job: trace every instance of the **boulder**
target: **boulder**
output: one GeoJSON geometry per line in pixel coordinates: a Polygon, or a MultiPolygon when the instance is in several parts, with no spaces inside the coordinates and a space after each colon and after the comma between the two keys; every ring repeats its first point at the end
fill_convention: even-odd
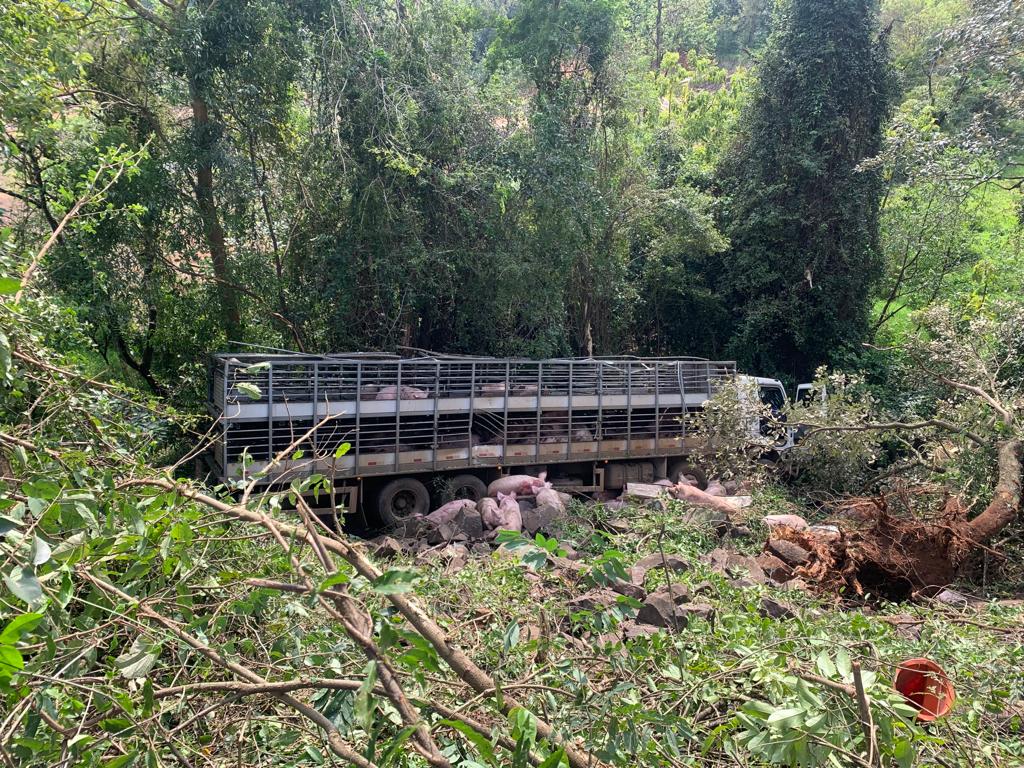
{"type": "Polygon", "coordinates": [[[672,571],[681,572],[691,569],[691,564],[684,558],[675,554],[666,554],[663,558],[660,553],[653,553],[642,558],[636,562],[630,570],[630,580],[634,585],[643,586],[648,572],[653,569],[666,567],[672,571]]]}
{"type": "Polygon", "coordinates": [[[685,628],[691,619],[701,619],[712,622],[714,615],[714,607],[705,603],[691,603],[688,591],[680,585],[673,585],[672,591],[666,587],[648,595],[636,618],[637,624],[644,624],[674,630],[685,628]]]}
{"type": "Polygon", "coordinates": [[[769,538],[767,542],[767,549],[770,551],[790,566],[797,567],[807,564],[810,558],[810,552],[794,542],[785,539],[769,538]]]}
{"type": "Polygon", "coordinates": [[[624,640],[633,640],[639,637],[647,637],[658,633],[658,628],[648,624],[640,624],[633,620],[626,620],[619,625],[624,640]]]}
{"type": "Polygon", "coordinates": [[[612,590],[621,595],[642,601],[646,597],[646,592],[642,586],[634,584],[632,582],[620,579],[616,579],[610,586],[612,590]]]}
{"type": "Polygon", "coordinates": [[[791,606],[767,597],[762,597],[758,613],[762,616],[778,620],[792,619],[797,617],[796,611],[791,606]]]}
{"type": "Polygon", "coordinates": [[[765,583],[765,574],[754,558],[723,548],[718,548],[705,555],[704,559],[712,568],[716,572],[731,578],[748,577],[756,583],[761,584],[765,583]]]}
{"type": "Polygon", "coordinates": [[[404,545],[394,537],[385,535],[373,540],[374,547],[373,551],[373,555],[378,558],[385,559],[390,559],[402,554],[405,550],[404,545]]]}
{"type": "Polygon", "coordinates": [[[565,518],[565,511],[553,505],[542,505],[522,512],[523,528],[528,535],[533,536],[538,532],[549,533],[553,524],[565,518]]]}
{"type": "Polygon", "coordinates": [[[481,515],[475,508],[464,508],[458,514],[453,522],[456,528],[460,529],[469,539],[479,539],[483,537],[484,527],[481,515]]]}
{"type": "Polygon", "coordinates": [[[780,583],[786,581],[792,577],[792,568],[779,558],[773,554],[765,552],[757,556],[755,560],[766,576],[772,580],[780,583]]]}
{"type": "Polygon", "coordinates": [[[566,605],[571,614],[580,611],[595,611],[607,609],[616,603],[617,599],[617,594],[611,590],[603,588],[596,588],[575,597],[567,601],[566,605]]]}

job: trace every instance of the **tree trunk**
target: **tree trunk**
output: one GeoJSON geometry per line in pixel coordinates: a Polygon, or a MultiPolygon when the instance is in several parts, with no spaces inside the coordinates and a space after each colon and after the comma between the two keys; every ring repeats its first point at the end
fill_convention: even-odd
{"type": "Polygon", "coordinates": [[[1021,484],[1022,474],[1021,455],[1022,444],[1020,440],[1014,439],[1000,443],[998,454],[998,477],[994,495],[987,508],[967,525],[967,534],[975,544],[985,544],[1015,519],[1019,512],[1021,500],[1021,484]]]}
{"type": "Polygon", "coordinates": [[[238,295],[231,280],[225,234],[215,200],[212,157],[216,141],[211,129],[208,106],[194,77],[189,79],[189,87],[196,146],[198,153],[195,192],[198,211],[202,222],[204,235],[209,251],[220,304],[220,316],[221,326],[228,340],[238,340],[241,334],[241,321],[238,295]]]}

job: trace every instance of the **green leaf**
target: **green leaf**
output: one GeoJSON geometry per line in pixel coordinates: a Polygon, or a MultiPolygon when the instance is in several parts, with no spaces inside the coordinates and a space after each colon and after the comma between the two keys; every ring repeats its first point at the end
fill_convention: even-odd
{"type": "Polygon", "coordinates": [[[241,393],[253,400],[258,400],[261,396],[261,391],[258,386],[250,382],[238,382],[236,385],[236,389],[241,393]]]}
{"type": "Polygon", "coordinates": [[[486,763],[493,766],[497,765],[496,753],[492,744],[485,736],[463,722],[454,720],[442,720],[439,724],[447,726],[461,733],[473,746],[486,763]]]}
{"type": "Polygon", "coordinates": [[[767,719],[768,724],[772,724],[781,727],[788,727],[798,722],[802,721],[805,711],[801,708],[782,708],[774,711],[767,719]]]}
{"type": "Polygon", "coordinates": [[[372,692],[377,680],[377,664],[375,660],[371,660],[364,669],[365,677],[355,696],[354,711],[357,722],[368,732],[372,730],[374,707],[372,692]]]}
{"type": "Polygon", "coordinates": [[[102,768],[127,768],[134,764],[138,753],[135,750],[127,754],[119,756],[103,762],[102,764],[102,768]]]}
{"type": "Polygon", "coordinates": [[[16,568],[9,574],[4,577],[5,583],[13,595],[31,606],[41,599],[43,595],[41,584],[32,570],[26,567],[16,568]]]}
{"type": "Polygon", "coordinates": [[[371,583],[371,588],[380,594],[396,594],[410,591],[420,576],[417,572],[407,569],[391,569],[375,579],[371,583]]]}
{"type": "Polygon", "coordinates": [[[11,620],[0,634],[0,643],[12,644],[18,642],[25,633],[29,632],[33,629],[41,622],[43,615],[39,613],[25,613],[11,620]]]}
{"type": "Polygon", "coordinates": [[[351,448],[351,443],[346,442],[339,445],[334,454],[334,458],[340,458],[345,455],[349,452],[351,448]]]}
{"type": "Polygon", "coordinates": [[[267,361],[256,363],[241,369],[246,374],[255,374],[270,368],[270,363],[267,361]]]}
{"type": "Polygon", "coordinates": [[[129,679],[137,679],[146,677],[155,665],[159,655],[159,647],[156,647],[156,652],[152,651],[154,647],[146,638],[140,636],[134,640],[131,647],[115,660],[115,664],[124,678],[129,679]]]}
{"type": "Polygon", "coordinates": [[[47,562],[50,558],[52,554],[51,548],[47,542],[38,536],[34,536],[30,557],[33,565],[38,566],[47,562]]]}
{"type": "Polygon", "coordinates": [[[347,574],[339,572],[323,580],[319,586],[318,591],[322,592],[335,585],[348,583],[350,580],[347,574]]]}
{"type": "Polygon", "coordinates": [[[16,648],[11,645],[0,644],[0,678],[9,678],[13,671],[24,669],[24,660],[21,654],[16,648]]]}
{"type": "Polygon", "coordinates": [[[540,768],[557,768],[564,763],[564,764],[569,765],[563,749],[560,748],[553,752],[537,767],[540,768]]]}
{"type": "Polygon", "coordinates": [[[20,288],[20,280],[10,277],[0,277],[0,295],[11,295],[16,293],[20,288]]]}

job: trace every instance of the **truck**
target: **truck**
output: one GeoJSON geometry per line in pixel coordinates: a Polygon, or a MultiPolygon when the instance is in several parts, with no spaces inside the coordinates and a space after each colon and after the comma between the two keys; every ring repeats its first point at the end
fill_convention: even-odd
{"type": "MultiPolygon", "coordinates": [[[[491,481],[506,473],[546,473],[560,490],[583,493],[621,490],[627,483],[688,476],[701,485],[707,481],[693,458],[710,450],[706,435],[692,426],[710,397],[738,376],[735,362],[691,357],[607,357],[528,359],[421,353],[411,356],[380,354],[221,353],[210,360],[208,406],[214,424],[208,471],[224,485],[286,486],[294,480],[317,475],[329,480],[349,511],[360,511],[369,522],[391,527],[407,516],[429,512],[432,504],[453,498],[480,499],[491,481]]],[[[782,407],[786,397],[781,381],[743,376],[757,389],[761,403],[782,407]]],[[[757,418],[749,425],[753,440],[759,438],[757,418]]]]}

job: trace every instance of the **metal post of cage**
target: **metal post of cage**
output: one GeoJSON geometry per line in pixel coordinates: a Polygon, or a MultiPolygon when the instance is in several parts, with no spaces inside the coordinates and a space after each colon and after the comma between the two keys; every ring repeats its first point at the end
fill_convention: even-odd
{"type": "Polygon", "coordinates": [[[567,405],[567,435],[566,456],[571,458],[574,439],[573,428],[573,409],[575,384],[574,377],[574,365],[571,358],[568,363],[568,382],[567,405]]]}
{"type": "Polygon", "coordinates": [[[396,366],[395,416],[395,431],[394,454],[394,468],[397,473],[400,467],[399,452],[400,454],[400,427],[401,407],[402,385],[402,361],[399,357],[396,366]]]}
{"type": "Polygon", "coordinates": [[[435,372],[433,402],[433,423],[431,447],[432,467],[436,472],[437,469],[437,459],[439,443],[439,413],[440,391],[440,362],[435,360],[435,372]]]}
{"type": "Polygon", "coordinates": [[[470,362],[470,394],[469,417],[467,421],[467,453],[470,466],[476,465],[476,457],[474,453],[472,441],[473,427],[475,420],[475,400],[476,378],[476,362],[470,362]]]}
{"type": "MultiPolygon", "coordinates": [[[[312,422],[311,426],[315,426],[319,420],[318,406],[319,388],[319,361],[313,361],[312,410],[312,422]]],[[[319,460],[318,449],[318,435],[319,429],[314,429],[311,436],[312,454],[315,460],[319,460]]]]}
{"type": "Polygon", "coordinates": [[[539,465],[540,462],[541,428],[542,403],[543,387],[543,362],[538,362],[538,384],[536,396],[535,427],[535,457],[539,465]]]}
{"type": "Polygon", "coordinates": [[[273,443],[274,406],[273,389],[273,377],[274,367],[272,363],[268,369],[267,415],[267,426],[268,430],[267,441],[268,452],[267,459],[268,463],[274,458],[273,443]]]}
{"type": "Polygon", "coordinates": [[[630,361],[625,361],[626,371],[626,416],[627,420],[626,431],[626,455],[631,457],[632,453],[631,445],[632,429],[632,411],[631,407],[632,395],[632,367],[633,363],[630,361]]]}
{"type": "Polygon", "coordinates": [[[354,474],[358,477],[360,470],[361,438],[360,426],[361,418],[362,385],[363,375],[363,365],[362,361],[356,361],[355,422],[353,441],[355,447],[354,456],[354,474]]]}
{"type": "MultiPolygon", "coordinates": [[[[512,387],[510,362],[506,361],[506,369],[502,429],[502,445],[501,462],[504,463],[508,453],[508,437],[509,425],[508,421],[509,405],[509,399],[512,387]]],[[[472,451],[472,440],[470,440],[470,446],[469,450],[472,451]]]]}

